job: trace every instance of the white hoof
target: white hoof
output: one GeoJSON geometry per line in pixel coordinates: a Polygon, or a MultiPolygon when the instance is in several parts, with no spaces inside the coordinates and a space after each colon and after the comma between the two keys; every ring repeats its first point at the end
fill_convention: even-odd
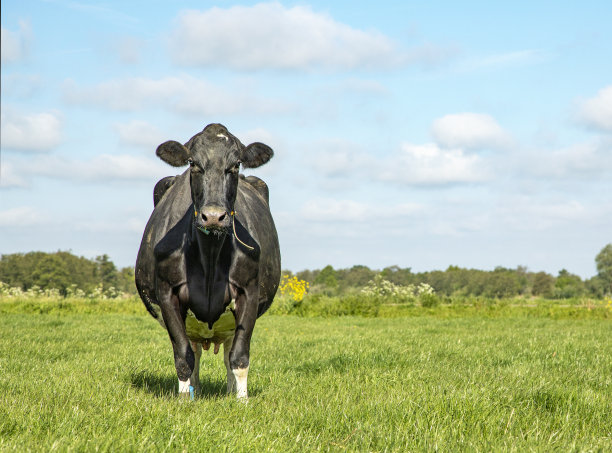
{"type": "Polygon", "coordinates": [[[195,392],[194,388],[191,384],[189,379],[185,380],[187,381],[183,381],[179,380],[179,396],[186,397],[190,399],[191,400],[193,400],[195,396],[195,392]]]}

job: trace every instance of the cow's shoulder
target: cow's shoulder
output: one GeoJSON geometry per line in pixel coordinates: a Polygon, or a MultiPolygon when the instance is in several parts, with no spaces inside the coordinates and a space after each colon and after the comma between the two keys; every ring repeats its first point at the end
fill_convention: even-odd
{"type": "Polygon", "coordinates": [[[163,260],[176,253],[182,253],[185,248],[191,229],[191,214],[192,210],[187,210],[181,219],[165,232],[161,238],[157,242],[154,247],[153,253],[156,260],[163,260]]]}
{"type": "Polygon", "coordinates": [[[267,184],[261,179],[255,176],[250,175],[246,177],[241,174],[241,180],[247,183],[265,200],[266,204],[269,204],[269,190],[267,184]]]}

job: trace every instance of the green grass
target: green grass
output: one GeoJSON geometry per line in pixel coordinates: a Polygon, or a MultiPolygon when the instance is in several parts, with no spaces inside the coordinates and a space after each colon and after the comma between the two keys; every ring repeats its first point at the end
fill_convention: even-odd
{"type": "Polygon", "coordinates": [[[0,312],[0,451],[318,451],[612,451],[612,324],[607,318],[555,319],[542,312],[506,311],[504,316],[488,316],[486,310],[447,314],[443,306],[422,311],[418,315],[397,318],[265,316],[258,321],[251,348],[250,399],[246,406],[225,395],[225,371],[221,356],[204,353],[201,371],[203,397],[191,402],[178,398],[170,342],[166,332],[137,305],[117,305],[117,313],[105,313],[106,307],[86,310],[78,303],[62,310],[18,310],[2,301],[0,312]]]}

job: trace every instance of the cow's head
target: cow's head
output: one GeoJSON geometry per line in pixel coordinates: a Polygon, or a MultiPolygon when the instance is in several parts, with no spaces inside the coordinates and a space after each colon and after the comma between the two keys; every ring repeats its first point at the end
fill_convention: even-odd
{"type": "Polygon", "coordinates": [[[240,165],[246,168],[254,168],[265,164],[273,155],[272,149],[266,145],[258,142],[245,146],[221,124],[209,124],[202,132],[195,135],[184,145],[174,141],[167,141],[158,147],[156,153],[164,162],[176,167],[190,164],[190,182],[196,227],[203,232],[221,232],[230,228],[237,192],[240,165]]]}

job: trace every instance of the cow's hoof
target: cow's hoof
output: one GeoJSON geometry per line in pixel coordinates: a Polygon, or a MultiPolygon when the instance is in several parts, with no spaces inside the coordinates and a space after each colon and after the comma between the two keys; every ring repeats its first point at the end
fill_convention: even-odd
{"type": "Polygon", "coordinates": [[[193,400],[195,396],[195,390],[193,386],[191,385],[190,380],[184,381],[180,381],[179,379],[179,388],[178,392],[180,396],[186,399],[193,400]]]}

